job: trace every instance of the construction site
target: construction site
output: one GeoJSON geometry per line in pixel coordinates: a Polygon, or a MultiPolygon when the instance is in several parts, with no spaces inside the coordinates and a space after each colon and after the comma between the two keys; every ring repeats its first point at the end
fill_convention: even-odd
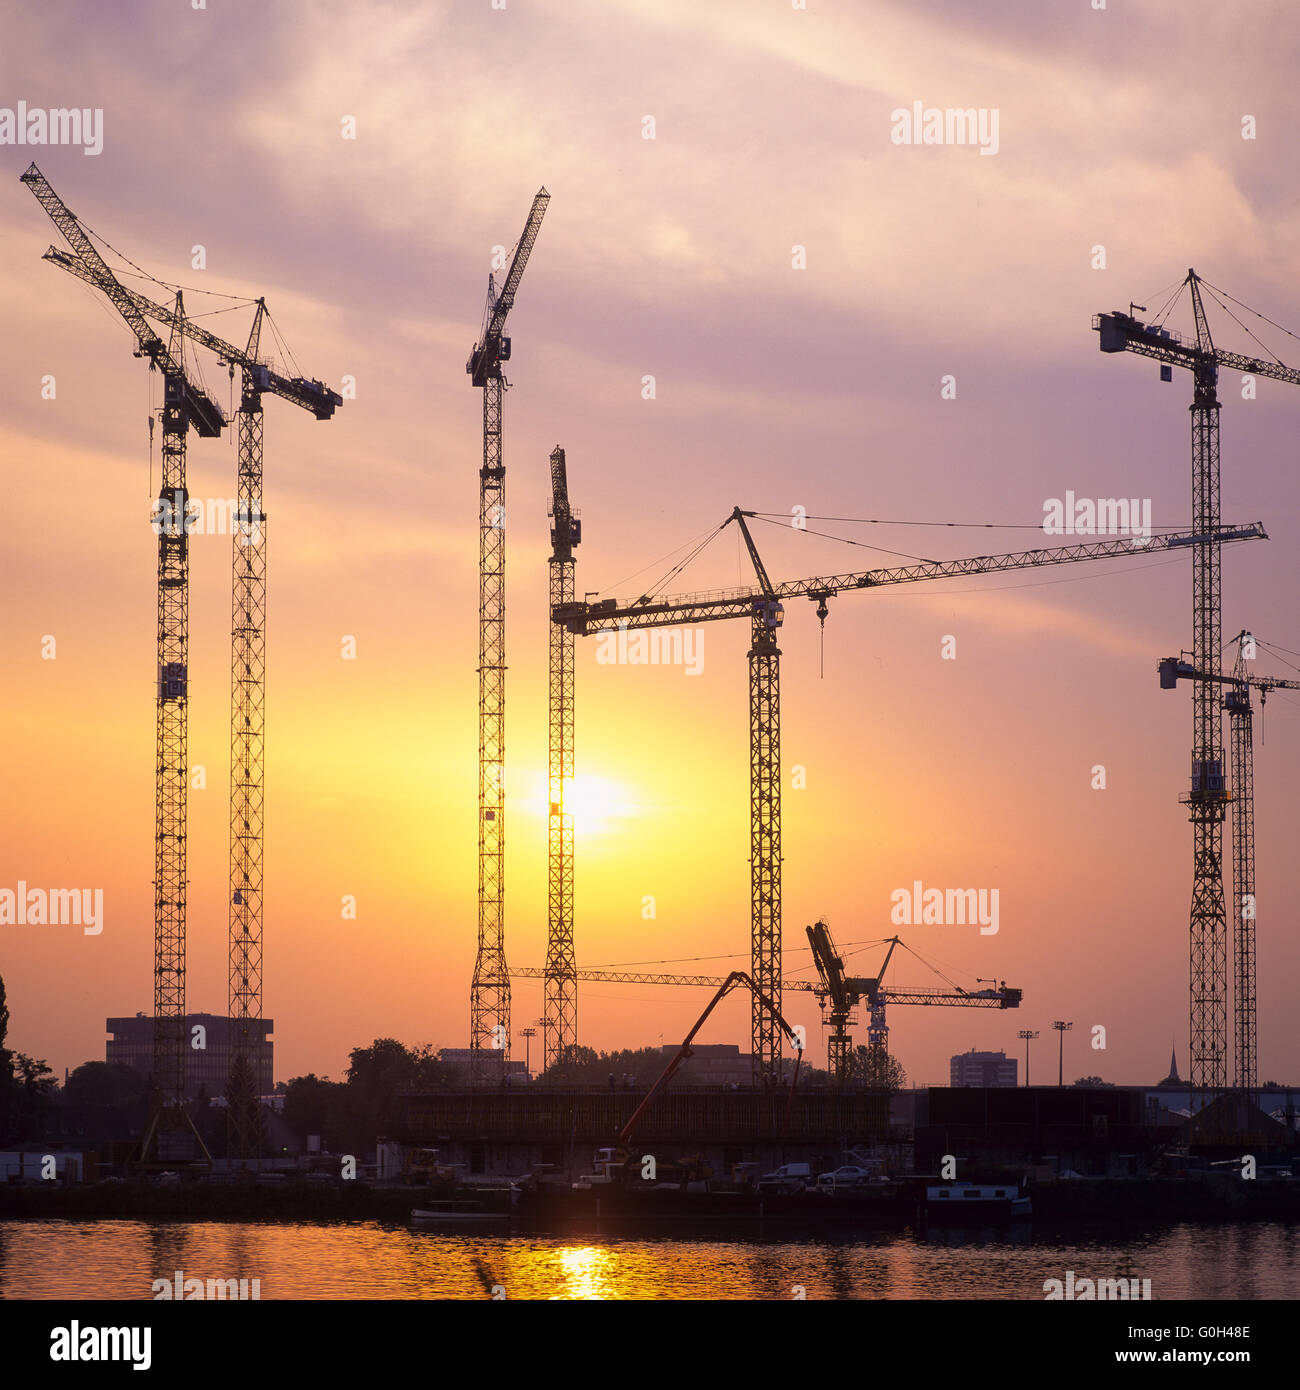
{"type": "MultiPolygon", "coordinates": [[[[550,452],[546,960],[525,966],[506,947],[506,364],[513,360],[508,321],[551,201],[541,188],[499,279],[490,276],[485,317],[465,369],[483,404],[478,520],[477,917],[464,1086],[408,1093],[399,1143],[467,1176],[576,1180],[602,1162],[623,1167],[649,1154],[696,1182],[798,1163],[829,1171],[846,1154],[864,1155],[896,1176],[935,1171],[954,1153],[962,1176],[1004,1167],[1127,1177],[1227,1159],[1247,1148],[1289,1165],[1298,1151],[1289,1092],[1284,1120],[1262,1109],[1257,1037],[1257,938],[1285,920],[1281,905],[1256,900],[1253,718],[1272,692],[1300,690],[1300,679],[1256,671],[1257,654],[1278,652],[1243,630],[1224,643],[1222,552],[1267,539],[1267,520],[1227,521],[1220,515],[1220,374],[1300,386],[1300,374],[1264,352],[1248,356],[1215,346],[1207,300],[1244,327],[1231,298],[1190,269],[1149,321],[1142,305],[1097,314],[1092,324],[1101,353],[1146,357],[1169,383],[1176,367],[1191,375],[1191,525],[1183,529],[1097,535],[1085,542],[780,580],[771,577],[759,545],[762,524],[789,522],[737,505],[669,572],[634,599],[578,592],[577,555],[583,536],[563,445],[550,452]],[[1190,649],[1175,655],[1152,651],[1149,671],[1162,689],[1192,693],[1190,775],[1179,800],[1192,831],[1187,970],[1189,1106],[1172,1117],[1137,1088],[987,1091],[907,1091],[890,1081],[890,1018],[900,1009],[1019,1010],[1025,991],[998,978],[962,987],[924,959],[904,935],[885,936],[871,974],[851,974],[826,920],[788,919],[783,905],[781,637],[786,618],[806,603],[824,631],[832,600],[871,589],[1185,554],[1192,578],[1190,649]],[[748,624],[747,707],[735,722],[748,730],[749,931],[747,968],[720,975],[582,968],[573,782],[580,761],[575,666],[581,639],[692,629],[730,618],[748,624]],[[585,983],[682,987],[715,994],[651,1086],[592,1086],[565,1079],[583,1051],[579,1001],[585,983]],[[735,1059],[748,1073],[721,1085],[689,1070],[695,1048],[718,1040],[706,1027],[715,1005],[735,990],[750,998],[750,1031],[735,1059]],[[730,590],[666,592],[691,561],[723,533],[735,537],[753,578],[730,590]],[[541,980],[545,1011],[521,1033],[511,1006],[513,980],[541,980]],[[784,1016],[787,1001],[813,995],[825,1028],[825,1048],[784,1016]],[[927,987],[897,985],[896,951],[943,977],[927,987]],[[541,1034],[539,1079],[517,1060],[516,1038],[541,1034]],[[1196,331],[1186,339],[1165,326],[1171,308],[1185,296],[1196,331]],[[791,951],[807,952],[816,974],[786,978],[791,951]],[[854,1047],[865,1021],[865,1059],[854,1047]]],[[[225,341],[187,316],[182,291],[158,281],[162,302],[123,285],[93,237],[33,163],[21,177],[66,243],[44,259],[97,292],[133,331],[139,356],[163,381],[157,532],[152,1113],[136,1162],[154,1170],[213,1164],[187,1115],[187,877],[190,503],[186,470],[188,440],[237,433],[231,614],[228,972],[230,1139],[225,1166],[257,1168],[268,1160],[251,1049],[263,1032],[266,517],[262,507],[264,398],[275,397],[328,422],[345,398],[322,381],[282,370],[263,342],[271,317],[259,298],[243,345],[225,341]],[[229,420],[190,365],[200,348],[239,381],[238,408],[229,420]]],[[[950,891],[935,910],[995,932],[972,890],[950,891]]],[[[542,692],[512,686],[514,701],[540,701],[542,692]]],[[[918,881],[914,925],[924,922],[918,881]]]]}

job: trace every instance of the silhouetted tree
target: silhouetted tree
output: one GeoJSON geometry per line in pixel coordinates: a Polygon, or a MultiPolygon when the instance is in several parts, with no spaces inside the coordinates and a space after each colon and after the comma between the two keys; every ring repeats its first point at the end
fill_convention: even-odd
{"type": "Polygon", "coordinates": [[[609,1075],[614,1074],[616,1087],[622,1087],[624,1076],[631,1075],[638,1089],[648,1087],[663,1072],[668,1056],[659,1048],[624,1049],[598,1053],[592,1049],[577,1044],[563,1050],[558,1061],[540,1075],[540,1081],[593,1086],[607,1084],[609,1075]]]}
{"type": "Polygon", "coordinates": [[[896,1058],[881,1049],[873,1049],[864,1045],[858,1045],[849,1056],[849,1076],[851,1081],[869,1088],[882,1090],[892,1095],[904,1089],[907,1083],[906,1073],[896,1058]]]}
{"type": "Polygon", "coordinates": [[[57,1090],[57,1080],[45,1060],[33,1058],[23,1053],[12,1053],[12,1106],[10,1114],[9,1129],[14,1136],[21,1139],[39,1137],[43,1130],[45,1116],[53,1103],[57,1090]]]}
{"type": "Polygon", "coordinates": [[[147,1095],[147,1082],[138,1072],[123,1063],[113,1062],[87,1061],[72,1071],[65,1082],[61,1095],[64,1104],[103,1107],[119,1109],[126,1108],[143,1102],[147,1095]]]}
{"type": "Polygon", "coordinates": [[[327,1150],[338,1151],[343,1148],[345,1131],[349,1129],[347,1086],[318,1077],[314,1073],[290,1080],[287,1084],[282,1115],[285,1123],[301,1142],[309,1135],[320,1135],[327,1150]]]}
{"type": "Polygon", "coordinates": [[[228,1157],[257,1157],[262,1155],[266,1140],[265,1112],[257,1092],[255,1068],[245,1054],[241,1051],[235,1055],[224,1093],[226,1103],[226,1152],[228,1157]],[[236,1153],[242,1141],[245,1153],[236,1153]]]}

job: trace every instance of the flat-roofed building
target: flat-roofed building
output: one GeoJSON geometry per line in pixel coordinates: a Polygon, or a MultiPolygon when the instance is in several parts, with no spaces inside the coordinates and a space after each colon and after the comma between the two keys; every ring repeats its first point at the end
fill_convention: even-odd
{"type": "MultiPolygon", "coordinates": [[[[236,1019],[203,1013],[185,1015],[185,1090],[187,1099],[194,1099],[202,1088],[213,1100],[223,1096],[227,1088],[237,1030],[248,1029],[247,1055],[254,1074],[257,1095],[270,1095],[273,1090],[273,1019],[236,1019]],[[202,1047],[192,1045],[197,1040],[202,1040],[202,1047]]],[[[106,1029],[111,1035],[106,1046],[106,1062],[125,1064],[146,1078],[151,1076],[153,1068],[153,1017],[141,1012],[132,1017],[111,1017],[106,1020],[106,1029]]]]}
{"type": "Polygon", "coordinates": [[[963,1054],[954,1055],[950,1059],[950,1086],[955,1087],[1015,1087],[1017,1083],[1017,1060],[1006,1056],[1004,1052],[980,1052],[973,1049],[963,1054]]]}

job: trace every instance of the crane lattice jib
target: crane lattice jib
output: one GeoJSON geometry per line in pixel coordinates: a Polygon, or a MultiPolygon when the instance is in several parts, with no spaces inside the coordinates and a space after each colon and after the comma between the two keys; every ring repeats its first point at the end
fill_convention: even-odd
{"type": "Polygon", "coordinates": [[[550,457],[552,492],[553,542],[557,545],[563,545],[570,542],[570,527],[572,518],[567,485],[567,471],[564,450],[556,446],[550,457]]]}
{"type": "MultiPolygon", "coordinates": [[[[878,997],[887,1004],[927,1006],[932,1005],[948,1005],[990,1009],[1018,1008],[1022,998],[1022,989],[1005,987],[976,991],[917,989],[895,987],[878,990],[878,997]]],[[[724,982],[724,977],[582,969],[575,972],[579,981],[716,988],[724,982]]],[[[781,982],[781,990],[819,994],[827,992],[822,982],[803,979],[786,979],[781,982]]],[[[508,973],[514,978],[545,979],[547,970],[540,967],[512,967],[508,973]]]]}
{"type": "Polygon", "coordinates": [[[188,381],[182,365],[148,324],[135,303],[131,292],[121,285],[76,217],[65,205],[33,162],[19,179],[28,186],[42,207],[91,273],[83,277],[104,293],[135,334],[141,351],[167,378],[180,385],[187,417],[201,437],[217,437],[225,422],[219,407],[204,393],[188,381]]]}
{"type": "Polygon", "coordinates": [[[473,350],[468,366],[474,386],[483,386],[489,378],[500,375],[500,355],[506,320],[514,301],[514,297],[535,243],[551,197],[544,187],[535,195],[525,226],[501,289],[496,296],[480,342],[473,350]]]}
{"type": "MultiPolygon", "coordinates": [[[[803,597],[815,601],[846,591],[882,587],[896,584],[1049,566],[1083,560],[1158,553],[1194,545],[1203,538],[1192,532],[1148,537],[1127,537],[1070,546],[943,561],[927,561],[901,567],[779,583],[771,587],[775,600],[803,597]]],[[[630,628],[677,625],[751,616],[756,604],[771,601],[761,588],[751,587],[721,592],[681,595],[660,600],[619,603],[611,599],[578,604],[556,611],[553,618],[583,635],[616,630],[625,623],[630,628]]],[[[1261,523],[1224,527],[1215,531],[1213,539],[1222,543],[1269,538],[1261,523]]]]}
{"type": "MultiPolygon", "coordinates": [[[[259,391],[271,393],[313,413],[319,419],[330,419],[335,408],[343,403],[343,397],[323,384],[300,378],[287,378],[238,348],[186,318],[180,325],[185,336],[198,345],[209,349],[225,362],[252,372],[259,391]]],[[[97,288],[106,288],[92,266],[51,246],[42,257],[97,288]]],[[[119,285],[124,297],[140,315],[147,315],[168,328],[175,326],[175,316],[171,310],[135,291],[119,285]]]]}
{"type": "Polygon", "coordinates": [[[1101,334],[1101,351],[1106,352],[1128,351],[1166,364],[1180,366],[1194,371],[1207,360],[1217,367],[1300,386],[1300,371],[1276,362],[1271,362],[1216,348],[1207,354],[1196,347],[1182,343],[1176,334],[1143,323],[1125,313],[1097,314],[1092,319],[1092,328],[1101,334]]]}

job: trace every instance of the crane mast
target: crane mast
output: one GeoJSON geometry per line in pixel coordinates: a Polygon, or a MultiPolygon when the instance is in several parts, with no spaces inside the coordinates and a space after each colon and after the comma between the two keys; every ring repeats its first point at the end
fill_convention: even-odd
{"type": "Polygon", "coordinates": [[[1228,802],[1224,765],[1220,701],[1214,686],[1221,672],[1221,547],[1219,538],[1220,478],[1220,403],[1216,392],[1220,367],[1300,385],[1300,373],[1284,365],[1215,349],[1204,304],[1201,277],[1190,267],[1183,283],[1189,288],[1195,327],[1195,341],[1186,343],[1164,328],[1138,320],[1131,311],[1096,315],[1093,320],[1102,353],[1130,351],[1160,362],[1162,379],[1171,381],[1173,365],[1189,369],[1194,377],[1191,408],[1193,525],[1198,535],[1193,554],[1193,691],[1193,729],[1190,791],[1181,800],[1188,808],[1193,831],[1193,877],[1189,919],[1189,1008],[1191,1085],[1209,1105],[1228,1087],[1228,967],[1229,935],[1223,878],[1222,837],[1228,802]]]}
{"type": "Polygon", "coordinates": [[[1253,729],[1253,690],[1260,690],[1261,704],[1272,689],[1300,690],[1300,681],[1250,675],[1244,653],[1252,635],[1243,630],[1237,637],[1237,653],[1231,674],[1201,673],[1195,665],[1177,658],[1165,658],[1158,664],[1162,688],[1175,689],[1178,679],[1192,679],[1198,687],[1224,686],[1223,707],[1228,713],[1230,729],[1233,878],[1233,923],[1231,935],[1233,967],[1233,1027],[1234,1057],[1233,1086],[1252,1102],[1258,1089],[1257,976],[1256,966],[1258,911],[1255,877],[1253,729]]]}
{"type": "MultiPolygon", "coordinates": [[[[779,678],[780,654],[775,635],[784,618],[783,599],[801,597],[816,603],[818,614],[824,617],[827,600],[839,593],[905,583],[1167,551],[1194,545],[1203,538],[1196,533],[1097,541],[1079,545],[940,561],[922,561],[908,566],[773,583],[762,564],[744,518],[754,515],[735,508],[723,526],[736,522],[740,526],[760,581],[756,587],[659,599],[643,596],[626,604],[609,598],[569,604],[552,611],[552,620],[579,635],[730,619],[748,619],[752,625],[749,664],[749,725],[752,976],[761,993],[781,1008],[781,919],[779,678]]],[[[780,1034],[756,1000],[751,1029],[755,1083],[773,1085],[780,1077],[780,1034]]],[[[1214,534],[1219,543],[1267,538],[1262,525],[1220,527],[1214,534]]]]}
{"type": "MultiPolygon", "coordinates": [[[[228,1118],[230,1158],[245,1159],[260,1156],[262,1135],[261,1109],[251,1063],[255,1048],[250,1023],[262,1017],[265,715],[266,521],[262,508],[263,456],[263,415],[261,375],[254,364],[241,368],[241,395],[237,426],[236,523],[232,529],[232,607],[228,933],[228,1008],[233,1030],[229,1076],[228,1118]]],[[[265,311],[264,301],[259,301],[245,352],[250,364],[256,363],[265,311]]]]}
{"type": "MultiPolygon", "coordinates": [[[[577,978],[574,949],[574,819],[565,799],[574,771],[574,674],[575,636],[567,627],[548,621],[549,656],[548,841],[548,938],[544,996],[544,1068],[560,1063],[577,1041],[577,978]]],[[[549,562],[549,613],[574,602],[576,561],[573,550],[581,539],[581,522],[572,515],[568,495],[565,451],[557,446],[550,455],[552,486],[552,555],[549,562]]]]}
{"type": "Polygon", "coordinates": [[[748,655],[749,700],[751,932],[751,971],[755,996],[751,1013],[751,1048],[760,1084],[773,1085],[780,1079],[781,938],[782,906],[780,699],[778,629],[783,619],[783,607],[774,598],[771,583],[740,508],[732,514],[740,529],[763,594],[751,617],[751,643],[748,655]],[[773,1007],[765,1007],[763,1000],[771,1000],[773,1007]]]}
{"type": "Polygon", "coordinates": [[[1229,687],[1222,702],[1229,715],[1232,808],[1233,916],[1232,939],[1233,985],[1234,1086],[1253,1102],[1258,1086],[1257,1033],[1256,916],[1253,739],[1253,716],[1251,694],[1239,645],[1232,675],[1239,683],[1229,687]]]}
{"type": "Polygon", "coordinates": [[[479,504],[479,641],[478,936],[471,990],[471,1079],[477,1083],[505,1073],[510,1041],[510,988],[504,953],[505,545],[505,472],[502,442],[504,379],[500,364],[510,357],[510,340],[504,336],[505,322],[550,201],[544,187],[537,194],[499,294],[489,280],[489,307],[482,336],[465,366],[473,385],[483,391],[482,425],[483,443],[479,504]]]}
{"type": "Polygon", "coordinates": [[[150,318],[215,353],[222,362],[241,371],[241,401],[236,423],[237,439],[236,507],[232,539],[231,729],[228,930],[228,1016],[235,1021],[228,1067],[229,1156],[240,1160],[258,1156],[262,1140],[261,1109],[250,1059],[255,1041],[249,1021],[262,1018],[263,896],[263,834],[265,707],[266,516],[262,508],[263,448],[263,394],[274,394],[326,421],[343,398],[320,381],[284,376],[259,359],[260,339],[266,312],[265,299],[258,299],[247,345],[239,349],[175,311],[117,283],[110,291],[94,258],[84,255],[85,243],[74,242],[75,256],[50,246],[43,258],[111,296],[134,322],[150,318]]]}
{"type": "MultiPolygon", "coordinates": [[[[1221,1093],[1227,1086],[1226,1063],[1228,992],[1227,967],[1228,937],[1222,866],[1222,828],[1227,809],[1219,696],[1209,681],[1199,680],[1193,684],[1193,728],[1192,783],[1187,802],[1194,835],[1193,887],[1190,914],[1191,1041],[1192,1086],[1202,1085],[1212,1096],[1221,1093]]],[[[1193,528],[1208,537],[1218,526],[1220,499],[1220,404],[1217,397],[1218,372],[1197,278],[1189,271],[1197,334],[1198,360],[1194,370],[1194,396],[1191,412],[1193,451],[1193,528]]],[[[1221,556],[1219,543],[1208,538],[1193,549],[1193,657],[1200,671],[1216,676],[1220,670],[1221,594],[1221,556]]]]}
{"type": "Polygon", "coordinates": [[[184,298],[177,292],[169,341],[165,347],[102,257],[87,232],[33,163],[20,177],[137,338],[137,353],[163,374],[162,469],[158,512],[154,519],[157,541],[155,748],[153,1105],[142,1149],[147,1156],[154,1144],[160,1160],[191,1157],[197,1136],[184,1111],[186,1059],[186,843],[188,800],[188,557],[186,463],[187,435],[192,426],[201,437],[217,437],[225,422],[218,405],[188,380],[183,361],[184,298]]]}

